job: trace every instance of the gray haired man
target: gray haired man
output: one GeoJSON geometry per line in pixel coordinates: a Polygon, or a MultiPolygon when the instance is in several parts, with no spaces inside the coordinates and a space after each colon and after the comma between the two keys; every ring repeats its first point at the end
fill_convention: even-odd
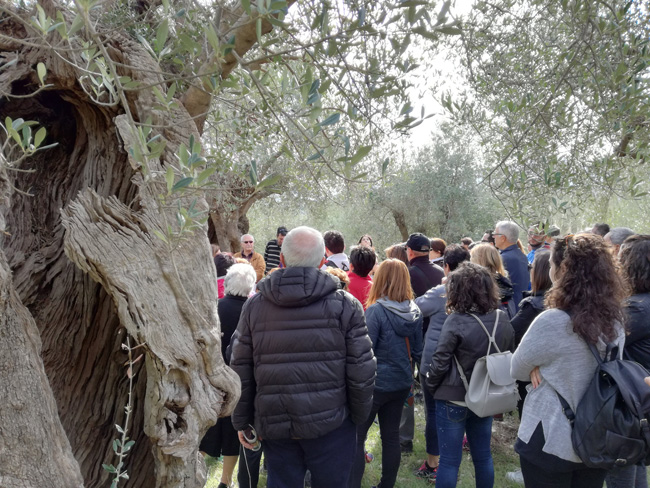
{"type": "MultiPolygon", "coordinates": [[[[268,466],[268,487],[302,488],[306,470],[310,469],[313,486],[337,488],[347,486],[356,447],[356,424],[366,421],[372,405],[376,364],[368,335],[362,305],[348,293],[339,289],[336,278],[318,269],[323,265],[325,248],[323,238],[319,232],[309,227],[299,227],[286,234],[280,258],[285,268],[277,270],[258,284],[259,293],[249,299],[244,307],[233,341],[231,367],[239,374],[242,384],[242,396],[232,416],[233,426],[241,432],[252,425],[261,439],[268,466]]],[[[239,432],[243,447],[252,447],[239,432]]]]}

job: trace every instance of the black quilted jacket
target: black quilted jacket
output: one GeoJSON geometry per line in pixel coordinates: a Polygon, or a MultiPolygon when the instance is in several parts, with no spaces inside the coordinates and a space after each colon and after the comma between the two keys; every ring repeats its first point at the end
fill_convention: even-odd
{"type": "Polygon", "coordinates": [[[361,304],[347,292],[338,289],[336,280],[330,275],[315,268],[287,268],[276,271],[258,283],[259,293],[249,299],[243,308],[241,318],[232,340],[232,356],[230,365],[240,376],[242,384],[241,398],[232,416],[233,426],[240,431],[251,423],[263,439],[317,438],[339,427],[349,414],[356,424],[367,420],[372,403],[376,365],[361,304]]]}

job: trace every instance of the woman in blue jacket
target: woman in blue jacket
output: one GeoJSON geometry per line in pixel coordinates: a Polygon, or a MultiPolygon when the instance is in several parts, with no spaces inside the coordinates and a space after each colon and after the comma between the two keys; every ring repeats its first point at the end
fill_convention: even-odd
{"type": "Polygon", "coordinates": [[[392,488],[395,484],[400,462],[399,425],[401,417],[402,407],[409,394],[413,378],[412,363],[420,360],[422,351],[422,316],[419,309],[415,304],[408,271],[404,263],[396,259],[387,259],[379,267],[375,275],[366,304],[366,321],[377,363],[377,372],[372,409],[366,422],[357,426],[357,451],[350,483],[350,488],[360,488],[365,467],[364,446],[368,431],[377,415],[378,417],[382,444],[382,465],[381,488],[392,488]]]}

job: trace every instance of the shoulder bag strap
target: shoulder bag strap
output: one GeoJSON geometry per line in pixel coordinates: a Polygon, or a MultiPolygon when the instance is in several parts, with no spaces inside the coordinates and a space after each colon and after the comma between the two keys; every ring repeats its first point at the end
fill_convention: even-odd
{"type": "Polygon", "coordinates": [[[405,337],[405,342],[406,344],[409,361],[409,362],[412,366],[412,359],[410,346],[410,342],[408,337],[405,337]]]}

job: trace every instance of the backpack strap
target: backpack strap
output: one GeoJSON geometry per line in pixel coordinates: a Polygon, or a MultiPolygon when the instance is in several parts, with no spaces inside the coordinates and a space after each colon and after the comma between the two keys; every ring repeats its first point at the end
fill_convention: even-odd
{"type": "Polygon", "coordinates": [[[495,310],[496,316],[493,331],[491,335],[490,334],[485,326],[481,320],[474,314],[470,313],[471,316],[476,319],[481,326],[488,337],[489,341],[488,345],[488,349],[486,355],[490,355],[490,348],[493,344],[497,352],[501,352],[495,340],[497,328],[501,311],[498,309],[495,310]]]}
{"type": "Polygon", "coordinates": [[[460,363],[456,355],[454,355],[455,363],[456,361],[458,371],[461,378],[461,380],[467,392],[469,389],[469,385],[466,376],[460,363]]]}
{"type": "Polygon", "coordinates": [[[566,400],[561,396],[559,392],[556,391],[556,394],[561,404],[563,412],[572,427],[573,427],[575,420],[575,414],[566,400]]]}
{"type": "MultiPolygon", "coordinates": [[[[490,347],[493,343],[498,353],[501,352],[496,344],[495,340],[495,336],[500,314],[499,315],[500,310],[497,309],[495,323],[492,336],[490,335],[482,321],[474,314],[469,314],[477,320],[482,327],[489,339],[487,355],[489,355],[490,347]]],[[[466,376],[460,363],[456,355],[454,355],[455,362],[456,362],[458,371],[466,391],[469,389],[469,385],[466,376]]]]}
{"type": "MultiPolygon", "coordinates": [[[[568,403],[560,393],[556,391],[556,394],[561,404],[563,412],[572,427],[573,427],[575,420],[575,414],[568,403]]],[[[604,362],[596,346],[590,343],[587,343],[590,350],[596,359],[599,365],[600,365],[604,362]]],[[[611,343],[607,345],[606,360],[609,355],[611,351],[618,351],[618,347],[611,343]]]]}

